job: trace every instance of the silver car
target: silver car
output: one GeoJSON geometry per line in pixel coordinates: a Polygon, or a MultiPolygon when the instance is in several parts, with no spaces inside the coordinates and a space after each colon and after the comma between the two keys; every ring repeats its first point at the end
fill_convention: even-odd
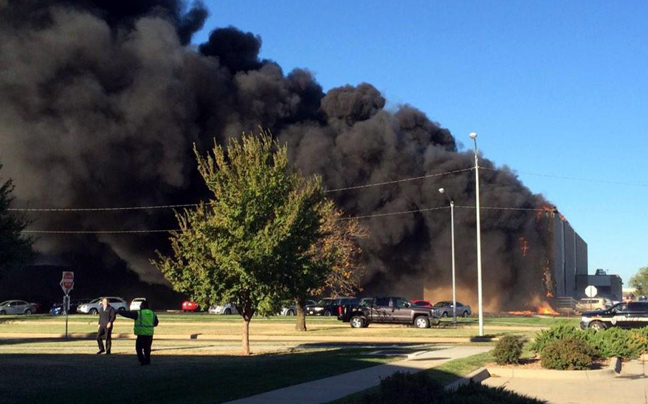
{"type": "MultiPolygon", "coordinates": [[[[86,314],[90,314],[97,315],[102,304],[102,298],[97,298],[88,303],[78,306],[77,311],[79,313],[86,314]]],[[[107,297],[109,305],[113,307],[117,311],[123,311],[128,310],[129,307],[127,301],[122,298],[118,297],[107,297]]]]}
{"type": "Polygon", "coordinates": [[[210,307],[209,306],[208,313],[210,314],[229,315],[234,314],[238,314],[238,312],[234,304],[230,303],[227,303],[223,305],[214,305],[210,307]]]}
{"type": "Polygon", "coordinates": [[[0,315],[18,314],[22,314],[29,315],[36,311],[34,306],[30,303],[22,300],[8,300],[0,303],[0,315]]]}
{"type": "MultiPolygon", "coordinates": [[[[296,305],[292,304],[293,305],[287,305],[282,307],[281,310],[280,315],[289,316],[295,316],[297,312],[296,305]]],[[[313,300],[306,300],[304,313],[306,313],[306,308],[311,307],[309,306],[314,306],[318,303],[317,302],[313,300]]]]}

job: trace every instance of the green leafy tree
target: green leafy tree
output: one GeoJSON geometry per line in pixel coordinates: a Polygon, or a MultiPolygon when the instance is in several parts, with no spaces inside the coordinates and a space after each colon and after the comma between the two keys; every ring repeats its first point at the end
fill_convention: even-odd
{"type": "MultiPolygon", "coordinates": [[[[14,189],[13,183],[11,179],[4,181],[0,180],[0,278],[7,272],[24,264],[30,259],[32,252],[32,246],[33,240],[29,237],[24,236],[22,232],[28,224],[25,219],[12,213],[9,209],[13,199],[11,195],[14,189]]],[[[0,171],[3,166],[0,163],[0,171]]]]}
{"type": "Polygon", "coordinates": [[[634,276],[632,276],[629,282],[630,287],[635,288],[639,295],[648,295],[648,267],[641,267],[634,276]]]}
{"type": "Polygon", "coordinates": [[[328,204],[318,178],[308,179],[301,176],[288,162],[287,149],[274,141],[269,133],[261,131],[259,135],[243,135],[242,140],[231,140],[226,149],[216,144],[210,154],[203,158],[197,151],[198,169],[213,196],[209,202],[200,204],[196,209],[177,214],[180,230],[171,233],[172,256],[165,256],[158,252],[158,259],[153,261],[177,291],[187,293],[198,303],[205,306],[216,303],[232,301],[243,319],[243,354],[249,354],[249,325],[254,314],[267,315],[276,313],[282,297],[293,280],[309,277],[314,273],[323,273],[326,268],[311,252],[312,245],[322,237],[321,227],[328,204]]]}

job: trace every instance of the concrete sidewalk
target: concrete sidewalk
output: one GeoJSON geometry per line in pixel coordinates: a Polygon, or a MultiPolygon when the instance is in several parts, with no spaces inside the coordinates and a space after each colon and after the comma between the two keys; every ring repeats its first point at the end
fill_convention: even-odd
{"type": "Polygon", "coordinates": [[[543,379],[524,377],[492,377],[485,380],[481,384],[492,387],[503,387],[514,392],[547,401],[552,404],[608,404],[617,403],[648,404],[648,363],[636,361],[623,364],[621,375],[616,377],[588,379],[543,379]]]}
{"type": "Polygon", "coordinates": [[[492,347],[474,346],[458,346],[412,355],[408,359],[368,368],[331,377],[284,388],[250,397],[232,401],[227,404],[316,404],[329,402],[378,385],[381,379],[391,375],[396,372],[402,372],[413,373],[438,366],[451,360],[489,351],[492,347]]]}

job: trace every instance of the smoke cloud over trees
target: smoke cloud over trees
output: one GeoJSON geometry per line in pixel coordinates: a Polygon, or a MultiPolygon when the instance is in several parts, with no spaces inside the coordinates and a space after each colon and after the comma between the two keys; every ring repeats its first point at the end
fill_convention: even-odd
{"type": "MultiPolygon", "coordinates": [[[[208,12],[201,3],[187,4],[178,0],[0,0],[0,157],[5,175],[15,179],[16,207],[112,207],[194,203],[206,194],[198,177],[192,149],[194,143],[202,153],[213,145],[261,127],[269,128],[280,141],[287,143],[291,159],[305,175],[320,174],[328,190],[467,169],[474,164],[472,151],[460,151],[453,135],[410,104],[387,110],[385,98],[371,84],[343,85],[325,92],[306,68],[285,72],[276,62],[260,59],[261,37],[232,27],[214,28],[206,43],[188,47],[193,34],[202,28],[208,12]]],[[[368,273],[365,283],[367,291],[417,297],[426,282],[429,289],[446,289],[450,279],[450,218],[447,209],[365,219],[370,237],[362,241],[368,273]]],[[[545,229],[534,211],[484,209],[482,216],[485,298],[492,307],[513,307],[532,293],[542,293],[542,275],[547,245],[545,229]]],[[[347,214],[357,216],[444,207],[448,201],[436,191],[442,186],[458,206],[474,206],[474,170],[329,194],[347,214]]],[[[119,257],[146,282],[163,283],[163,276],[148,263],[155,249],[169,245],[165,234],[126,235],[104,234],[79,236],[41,235],[34,247],[53,257],[83,251],[101,251],[96,268],[119,257]]],[[[171,211],[44,213],[33,216],[32,229],[69,230],[140,230],[175,228],[171,211]]],[[[482,158],[482,206],[535,209],[546,202],[528,190],[508,168],[497,168],[482,158]]],[[[474,209],[464,208],[457,211],[458,282],[461,300],[471,301],[476,284],[475,263],[474,209]]]]}

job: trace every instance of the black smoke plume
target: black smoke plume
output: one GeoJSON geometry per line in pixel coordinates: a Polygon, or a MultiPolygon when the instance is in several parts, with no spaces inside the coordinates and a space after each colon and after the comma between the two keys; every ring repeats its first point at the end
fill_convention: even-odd
{"type": "MultiPolygon", "coordinates": [[[[214,29],[207,42],[191,48],[191,35],[201,28],[208,13],[202,3],[187,4],[178,0],[0,0],[0,160],[16,184],[17,207],[113,207],[192,203],[205,196],[191,150],[194,143],[202,150],[262,125],[288,144],[292,159],[305,174],[322,174],[327,188],[332,189],[471,168],[473,152],[461,152],[451,133],[408,104],[389,111],[381,94],[371,84],[347,85],[324,92],[308,70],[296,69],[286,74],[274,61],[260,59],[261,38],[232,27],[214,29]]],[[[421,297],[424,283],[429,290],[447,290],[450,278],[449,210],[438,210],[366,219],[371,237],[363,243],[368,267],[367,291],[421,297]]],[[[492,307],[514,307],[531,293],[542,293],[541,279],[547,246],[545,228],[532,212],[485,209],[482,216],[485,296],[492,307]]],[[[447,199],[436,190],[442,186],[458,206],[474,206],[474,171],[463,171],[455,174],[330,194],[349,215],[367,215],[447,206],[447,199]]],[[[38,250],[73,262],[78,255],[89,274],[102,271],[119,257],[145,282],[164,283],[161,275],[147,263],[154,250],[166,246],[166,235],[106,235],[44,235],[39,238],[38,250]],[[93,266],[87,258],[89,251],[98,251],[93,266]]],[[[44,213],[33,216],[33,229],[70,230],[135,230],[175,228],[176,224],[170,211],[44,213]]],[[[482,160],[482,205],[536,209],[545,201],[529,191],[509,169],[497,169],[487,160],[482,160]]],[[[475,288],[474,208],[457,208],[458,272],[461,299],[471,303],[475,288]]],[[[434,298],[448,298],[439,292],[434,298]]]]}

